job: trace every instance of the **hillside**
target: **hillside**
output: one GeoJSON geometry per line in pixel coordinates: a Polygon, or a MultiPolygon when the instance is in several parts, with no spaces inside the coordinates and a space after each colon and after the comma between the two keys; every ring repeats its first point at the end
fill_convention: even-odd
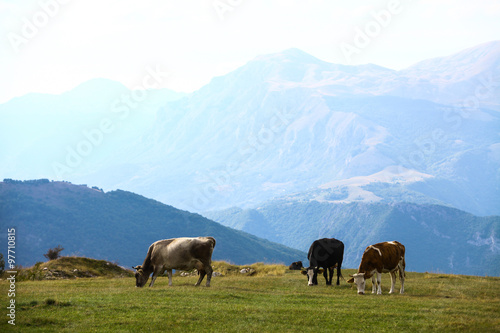
{"type": "Polygon", "coordinates": [[[209,84],[188,95],[164,91],[150,91],[144,101],[133,108],[117,100],[117,96],[132,94],[120,84],[107,80],[92,80],[62,95],[29,94],[0,105],[0,138],[7,143],[0,153],[0,175],[15,179],[46,178],[101,185],[105,190],[124,189],[194,212],[225,209],[234,206],[249,208],[285,194],[328,188],[335,192],[348,194],[343,202],[436,203],[454,207],[481,216],[500,215],[500,142],[498,136],[500,125],[500,87],[496,83],[500,74],[500,41],[491,41],[445,57],[424,60],[406,69],[397,71],[374,65],[347,66],[325,62],[297,49],[259,56],[226,75],[214,78],[209,84]],[[344,183],[364,177],[362,187],[344,183]]]}
{"type": "Polygon", "coordinates": [[[305,251],[314,240],[325,237],[333,237],[341,240],[345,243],[344,267],[358,267],[363,252],[366,246],[383,241],[398,240],[406,246],[406,261],[408,270],[474,275],[500,276],[500,244],[498,236],[500,232],[500,216],[480,217],[452,208],[438,205],[402,203],[395,204],[377,203],[337,203],[285,199],[271,201],[255,209],[246,209],[234,208],[222,211],[204,213],[208,217],[225,225],[252,233],[260,237],[305,251]]]}
{"type": "Polygon", "coordinates": [[[75,185],[65,182],[51,182],[47,180],[29,181],[24,182],[8,180],[0,183],[0,219],[3,234],[9,228],[16,227],[16,265],[30,266],[39,261],[45,261],[43,254],[60,244],[65,249],[62,255],[75,255],[108,260],[127,267],[142,264],[150,244],[157,240],[177,237],[212,236],[216,238],[217,242],[213,255],[213,260],[223,260],[237,264],[246,264],[256,262],[278,262],[288,263],[304,257],[304,253],[221,225],[196,214],[189,213],[133,193],[119,190],[105,193],[96,187],[90,188],[85,185],[75,185]]]}
{"type": "Polygon", "coordinates": [[[134,276],[131,270],[126,269],[108,261],[82,257],[69,257],[65,256],[57,259],[48,261],[44,263],[40,262],[31,267],[18,270],[16,277],[16,281],[31,280],[45,280],[66,279],[79,278],[100,277],[117,278],[130,277],[134,276]]]}

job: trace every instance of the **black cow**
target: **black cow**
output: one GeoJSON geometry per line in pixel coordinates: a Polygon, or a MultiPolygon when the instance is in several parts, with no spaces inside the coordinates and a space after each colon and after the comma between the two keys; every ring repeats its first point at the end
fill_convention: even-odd
{"type": "Polygon", "coordinates": [[[301,270],[303,268],[303,264],[302,261],[297,261],[299,262],[294,262],[289,266],[289,270],[301,270]]]}
{"type": "Polygon", "coordinates": [[[327,286],[332,284],[333,271],[336,265],[337,269],[337,285],[341,284],[339,280],[342,275],[341,272],[341,267],[343,259],[344,247],[343,242],[333,238],[323,238],[313,242],[308,253],[308,257],[310,264],[308,268],[302,270],[302,274],[307,275],[308,279],[308,285],[310,286],[317,285],[317,274],[323,272],[327,286]],[[323,270],[319,269],[323,267],[323,270]]]}

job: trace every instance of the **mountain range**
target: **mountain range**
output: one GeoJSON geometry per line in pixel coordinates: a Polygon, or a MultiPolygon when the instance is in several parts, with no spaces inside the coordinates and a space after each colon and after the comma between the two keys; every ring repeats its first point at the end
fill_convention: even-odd
{"type": "Polygon", "coordinates": [[[110,80],[94,79],[60,95],[29,94],[0,105],[0,138],[4,144],[0,153],[0,173],[5,178],[22,179],[45,178],[100,185],[107,190],[122,189],[134,192],[189,211],[201,212],[232,207],[254,208],[264,201],[290,194],[305,195],[320,202],[343,203],[357,202],[374,203],[409,202],[446,205],[481,216],[500,214],[500,137],[500,41],[494,41],[473,47],[453,55],[423,61],[403,70],[397,71],[374,65],[346,66],[325,62],[297,49],[257,57],[231,73],[213,79],[209,84],[190,94],[181,94],[166,90],[153,90],[140,94],[110,80]]]}
{"type": "Polygon", "coordinates": [[[369,245],[385,241],[398,240],[406,246],[406,269],[410,271],[489,276],[500,276],[500,249],[498,236],[500,232],[500,216],[479,217],[454,208],[433,204],[397,203],[367,203],[363,202],[341,203],[319,202],[315,200],[301,200],[297,196],[269,201],[254,209],[231,208],[226,210],[204,213],[207,217],[229,227],[245,231],[260,237],[307,252],[313,240],[324,238],[337,238],[345,244],[343,267],[358,268],[364,250],[369,245]]]}
{"type": "MultiPolygon", "coordinates": [[[[0,218],[2,229],[1,233],[7,240],[7,229],[15,229],[16,244],[15,251],[15,264],[23,266],[31,266],[37,262],[47,260],[42,256],[50,249],[61,245],[64,249],[61,255],[66,256],[74,255],[107,260],[129,267],[142,264],[150,245],[157,240],[179,237],[213,236],[216,240],[213,256],[213,260],[222,260],[236,264],[242,265],[260,262],[289,264],[306,256],[304,252],[262,239],[244,232],[232,229],[193,213],[189,213],[130,192],[119,190],[106,192],[95,186],[90,188],[85,185],[76,185],[66,182],[55,182],[45,179],[25,181],[7,179],[0,183],[0,218]]],[[[4,251],[4,258],[8,257],[4,251]]]]}
{"type": "Polygon", "coordinates": [[[385,240],[398,240],[406,246],[407,271],[434,272],[486,276],[500,276],[500,251],[498,236],[500,232],[500,216],[480,217],[452,208],[433,204],[393,203],[342,203],[320,202],[294,196],[270,201],[254,209],[233,208],[205,214],[208,218],[172,207],[130,192],[120,190],[105,192],[100,188],[42,179],[26,181],[6,179],[0,185],[0,219],[4,237],[7,230],[15,228],[16,242],[16,264],[26,267],[45,260],[42,255],[60,244],[64,249],[62,255],[76,255],[112,261],[128,267],[142,262],[150,244],[159,239],[187,236],[211,235],[218,240],[212,258],[242,265],[255,262],[282,263],[288,264],[301,259],[307,265],[306,253],[314,240],[325,237],[341,239],[345,245],[343,268],[354,268],[358,266],[365,246],[385,240]]]}

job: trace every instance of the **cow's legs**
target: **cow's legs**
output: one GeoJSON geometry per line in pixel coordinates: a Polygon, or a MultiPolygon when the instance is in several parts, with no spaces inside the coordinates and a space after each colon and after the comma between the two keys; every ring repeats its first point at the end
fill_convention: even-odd
{"type": "Polygon", "coordinates": [[[332,271],[331,267],[326,267],[323,272],[324,277],[326,281],[326,285],[331,285],[331,282],[333,274],[333,269],[332,271]]]}
{"type": "Polygon", "coordinates": [[[149,287],[152,287],[153,286],[155,281],[157,277],[162,271],[162,267],[158,267],[160,268],[155,268],[155,270],[154,270],[151,282],[149,285],[149,287]]]}
{"type": "Polygon", "coordinates": [[[208,265],[205,265],[205,270],[207,275],[207,279],[206,286],[209,287],[210,287],[211,279],[213,271],[211,264],[212,263],[208,263],[208,265]]]}
{"type": "Polygon", "coordinates": [[[391,279],[391,287],[389,293],[390,294],[394,293],[395,284],[396,280],[396,273],[397,272],[393,271],[391,273],[390,271],[391,279]]]}
{"type": "Polygon", "coordinates": [[[154,273],[152,277],[152,279],[149,285],[149,287],[152,287],[153,286],[156,279],[157,275],[154,273]]]}
{"type": "Polygon", "coordinates": [[[382,274],[378,272],[376,273],[377,277],[377,294],[382,294],[381,287],[381,276],[382,274]]]}
{"type": "Polygon", "coordinates": [[[206,274],[207,277],[206,287],[210,287],[210,284],[213,270],[211,264],[211,262],[203,263],[200,262],[197,266],[197,270],[198,270],[200,276],[195,286],[199,286],[206,274]]]}
{"type": "MultiPolygon", "coordinates": [[[[199,278],[195,285],[195,286],[199,286],[201,283],[206,274],[206,273],[205,269],[201,269],[201,271],[199,268],[198,272],[199,274],[199,278]]],[[[208,282],[208,277],[207,280],[208,282]]]]}
{"type": "Polygon", "coordinates": [[[168,277],[169,282],[168,283],[169,286],[172,286],[172,269],[168,269],[167,271],[168,277]]]}
{"type": "Polygon", "coordinates": [[[337,269],[337,283],[335,284],[339,285],[340,284],[341,270],[341,264],[338,264],[337,269]]]}
{"type": "Polygon", "coordinates": [[[401,284],[400,294],[402,294],[404,293],[404,289],[405,271],[405,262],[403,257],[400,261],[399,266],[399,273],[401,284]]]}
{"type": "Polygon", "coordinates": [[[372,280],[372,294],[376,293],[377,292],[376,277],[376,273],[374,273],[371,278],[372,280]]]}

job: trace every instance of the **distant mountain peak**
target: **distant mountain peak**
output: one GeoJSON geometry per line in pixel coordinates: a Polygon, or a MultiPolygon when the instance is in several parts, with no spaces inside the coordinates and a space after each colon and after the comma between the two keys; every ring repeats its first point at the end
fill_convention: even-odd
{"type": "Polygon", "coordinates": [[[315,57],[308,53],[297,48],[291,48],[280,52],[271,54],[263,55],[256,57],[253,61],[291,62],[297,63],[310,64],[321,64],[319,63],[329,64],[315,57]]]}
{"type": "Polygon", "coordinates": [[[406,69],[401,71],[403,75],[414,76],[418,74],[422,77],[429,79],[436,78],[440,80],[451,81],[462,81],[484,72],[495,70],[500,70],[500,40],[480,44],[463,50],[447,56],[433,58],[421,61],[406,69]]]}

